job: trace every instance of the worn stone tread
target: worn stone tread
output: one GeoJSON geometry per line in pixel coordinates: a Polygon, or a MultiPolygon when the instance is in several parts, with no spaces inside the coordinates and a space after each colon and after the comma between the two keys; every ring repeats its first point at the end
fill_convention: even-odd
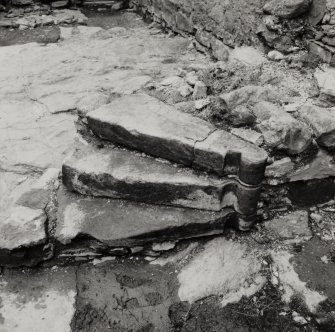
{"type": "Polygon", "coordinates": [[[206,210],[219,211],[226,206],[233,206],[238,213],[245,215],[255,214],[259,195],[259,188],[244,186],[234,179],[222,179],[204,174],[200,174],[190,169],[178,167],[167,162],[163,162],[128,151],[109,148],[99,149],[93,149],[89,147],[85,147],[76,151],[73,156],[63,163],[63,182],[68,189],[86,195],[124,199],[152,204],[176,206],[206,210]]]}
{"type": "Polygon", "coordinates": [[[182,112],[152,97],[144,95],[131,95],[118,98],[109,104],[87,114],[89,126],[98,137],[156,156],[189,166],[193,166],[197,168],[216,173],[221,176],[229,174],[238,176],[241,182],[253,185],[259,184],[263,178],[267,155],[264,150],[229,133],[218,129],[209,123],[191,115],[182,112]],[[206,162],[214,159],[214,164],[206,162]]]}
{"type": "Polygon", "coordinates": [[[61,243],[68,244],[79,236],[88,236],[110,246],[128,246],[141,245],[153,241],[161,241],[175,239],[184,239],[189,237],[218,234],[222,233],[227,221],[238,222],[237,214],[230,207],[219,212],[209,211],[201,211],[194,209],[152,205],[141,203],[136,203],[124,200],[82,196],[68,191],[62,186],[58,193],[59,208],[57,218],[57,227],[55,237],[61,243]]]}

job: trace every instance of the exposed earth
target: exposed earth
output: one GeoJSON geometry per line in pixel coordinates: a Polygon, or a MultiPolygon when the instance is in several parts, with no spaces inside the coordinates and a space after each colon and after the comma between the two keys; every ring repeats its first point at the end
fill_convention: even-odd
{"type": "Polygon", "coordinates": [[[62,9],[53,11],[52,16],[67,18],[57,24],[37,26],[31,29],[0,28],[0,266],[0,331],[68,332],[75,331],[335,331],[335,204],[334,165],[335,129],[335,70],[324,64],[296,63],[271,57],[261,48],[246,46],[230,49],[227,59],[219,61],[204,50],[200,53],[192,38],[161,29],[160,25],[146,22],[130,9],[114,12],[93,10],[62,9]]]}

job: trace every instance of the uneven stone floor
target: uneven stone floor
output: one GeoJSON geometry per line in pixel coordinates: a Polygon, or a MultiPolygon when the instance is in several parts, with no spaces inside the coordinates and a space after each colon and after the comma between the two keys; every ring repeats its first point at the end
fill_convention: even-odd
{"type": "MultiPolygon", "coordinates": [[[[229,229],[220,237],[192,239],[178,243],[159,244],[144,257],[136,255],[136,251],[124,258],[119,258],[112,254],[102,256],[88,251],[81,254],[61,252],[56,259],[47,261],[34,268],[2,268],[0,284],[0,331],[53,331],[57,332],[74,331],[331,331],[335,330],[334,244],[334,220],[332,202],[328,205],[303,209],[285,217],[286,210],[270,221],[259,224],[251,232],[243,234],[229,229]]],[[[166,34],[155,28],[149,28],[134,14],[126,12],[127,20],[131,14],[131,27],[115,27],[108,29],[90,26],[60,27],[62,37],[58,43],[43,45],[33,43],[1,47],[0,54],[0,218],[4,221],[21,194],[30,190],[33,182],[47,170],[51,177],[60,170],[62,162],[72,151],[76,144],[85,142],[80,133],[82,128],[76,117],[117,96],[139,92],[152,93],[152,86],[158,87],[154,94],[164,101],[176,103],[174,90],[163,80],[180,72],[180,68],[197,70],[225,64],[215,63],[208,57],[194,50],[187,38],[166,34]]],[[[250,58],[251,49],[236,49],[233,54],[243,65],[243,71],[251,73],[262,63],[261,84],[269,83],[274,90],[299,102],[304,102],[319,90],[309,68],[305,73],[270,62],[258,51],[250,58]],[[288,96],[293,89],[299,96],[288,96]]],[[[2,243],[20,246],[27,243],[27,233],[23,232],[10,239],[1,237],[2,243]]],[[[33,243],[45,241],[45,234],[43,218],[33,239],[28,239],[33,243]]],[[[335,174],[332,163],[322,162],[324,175],[317,178],[327,178],[335,174]]],[[[309,180],[316,166],[298,164],[305,167],[303,175],[309,180]]],[[[197,115],[208,120],[213,120],[211,115],[199,105],[197,115]]],[[[286,150],[302,148],[300,146],[286,146],[286,150]]],[[[188,106],[184,104],[178,106],[187,112],[188,106]]],[[[275,176],[272,183],[283,181],[275,176]]],[[[233,102],[239,99],[235,97],[226,100],[233,102]]],[[[252,83],[252,74],[247,79],[252,83]]],[[[265,97],[263,92],[257,98],[265,97]]]]}

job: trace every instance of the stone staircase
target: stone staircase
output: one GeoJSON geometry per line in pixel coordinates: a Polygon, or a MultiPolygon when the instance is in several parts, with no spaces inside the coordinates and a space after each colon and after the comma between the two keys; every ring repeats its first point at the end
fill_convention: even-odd
{"type": "Polygon", "coordinates": [[[262,149],[208,123],[194,116],[178,111],[174,108],[146,95],[127,95],[119,98],[86,115],[88,126],[100,143],[94,138],[92,142],[77,149],[73,155],[64,162],[62,170],[63,188],[59,189],[58,198],[59,204],[55,237],[60,243],[67,244],[79,236],[88,236],[98,240],[108,246],[133,246],[155,241],[156,242],[222,233],[226,223],[233,225],[241,230],[248,230],[256,219],[257,206],[267,158],[267,153],[262,149]]]}

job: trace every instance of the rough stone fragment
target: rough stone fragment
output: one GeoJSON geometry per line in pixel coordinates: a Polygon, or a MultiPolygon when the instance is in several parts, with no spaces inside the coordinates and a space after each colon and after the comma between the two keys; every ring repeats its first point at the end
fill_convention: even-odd
{"type": "Polygon", "coordinates": [[[21,247],[31,247],[45,243],[46,239],[45,229],[46,215],[44,211],[40,209],[33,209],[19,205],[12,208],[9,216],[5,219],[1,220],[0,229],[0,250],[12,250],[21,247]]]}
{"type": "Polygon", "coordinates": [[[264,139],[262,134],[250,129],[237,128],[233,128],[231,131],[231,133],[249,142],[259,146],[263,144],[264,139]]]}
{"type": "Polygon", "coordinates": [[[281,216],[265,223],[265,228],[273,233],[277,238],[284,240],[295,240],[299,241],[304,240],[308,240],[312,237],[312,233],[308,225],[308,215],[307,211],[296,211],[283,216],[281,216]]]}
{"type": "Polygon", "coordinates": [[[244,296],[249,297],[262,288],[266,281],[265,277],[260,274],[261,262],[256,249],[250,248],[247,244],[231,241],[224,238],[217,238],[207,243],[203,251],[198,254],[185,266],[181,270],[178,275],[178,279],[180,283],[178,294],[181,300],[185,301],[194,302],[202,298],[215,294],[222,295],[221,302],[222,306],[239,301],[244,296]]]}
{"type": "Polygon", "coordinates": [[[288,157],[274,161],[271,165],[267,166],[265,174],[266,177],[276,178],[280,178],[287,175],[289,173],[293,170],[294,166],[294,164],[289,157],[288,157]]]}
{"type": "Polygon", "coordinates": [[[335,165],[333,157],[331,153],[328,153],[322,150],[320,150],[314,159],[309,163],[300,168],[290,175],[289,180],[290,182],[301,181],[306,181],[318,179],[322,179],[335,176],[335,165]]]}
{"type": "Polygon", "coordinates": [[[324,108],[319,107],[311,104],[304,104],[299,110],[299,116],[312,128],[318,144],[327,148],[331,148],[335,147],[335,110],[324,108]]]}
{"type": "Polygon", "coordinates": [[[332,55],[330,51],[326,50],[326,49],[315,42],[311,41],[312,42],[308,42],[308,49],[310,53],[315,55],[319,57],[322,61],[326,63],[330,63],[332,58],[332,55]]]}
{"type": "Polygon", "coordinates": [[[309,8],[312,2],[312,0],[270,0],[265,3],[265,4],[263,8],[264,12],[269,13],[282,18],[294,18],[299,16],[305,13],[309,8]]]}
{"type": "Polygon", "coordinates": [[[222,94],[220,97],[226,104],[229,109],[233,109],[238,106],[242,104],[254,104],[261,101],[276,102],[280,100],[279,96],[275,91],[271,89],[258,86],[249,85],[233,91],[228,93],[222,94]]]}
{"type": "Polygon", "coordinates": [[[143,157],[126,151],[109,149],[97,150],[86,148],[77,152],[63,164],[63,181],[67,188],[82,194],[104,197],[118,198],[147,203],[186,207],[200,209],[218,211],[227,206],[233,206],[240,214],[249,215],[255,213],[259,190],[255,188],[246,188],[233,180],[220,180],[216,178],[203,175],[198,175],[193,171],[180,169],[170,164],[157,161],[151,158],[143,157]]]}
{"type": "Polygon", "coordinates": [[[194,72],[196,71],[190,71],[192,72],[188,72],[185,77],[186,82],[193,87],[195,86],[196,82],[200,81],[199,80],[199,79],[196,73],[194,72]]]}
{"type": "Polygon", "coordinates": [[[265,144],[272,148],[286,151],[290,154],[297,154],[302,152],[309,146],[312,141],[312,134],[306,124],[293,118],[290,114],[286,112],[280,107],[267,102],[260,102],[253,107],[253,111],[256,116],[259,123],[256,127],[263,133],[265,144]]]}
{"type": "MultiPolygon", "coordinates": [[[[231,155],[234,160],[227,163],[235,163],[234,172],[239,168],[249,169],[248,174],[243,181],[259,181],[252,184],[259,184],[267,154],[261,149],[238,139],[229,133],[223,132],[217,135],[217,147],[212,150],[206,143],[211,133],[216,131],[216,128],[207,122],[188,114],[178,111],[174,108],[163,103],[154,98],[142,95],[134,95],[120,98],[105,106],[87,114],[89,125],[93,132],[100,137],[147,153],[190,166],[194,163],[195,155],[194,149],[196,145],[202,159],[217,159],[212,167],[210,163],[205,162],[203,166],[207,170],[218,173],[219,175],[230,174],[231,165],[225,163],[226,155],[231,155]],[[198,142],[202,142],[205,150],[203,152],[198,142]]],[[[203,167],[197,156],[197,167],[203,167]]],[[[245,171],[239,171],[240,175],[245,171]]]]}
{"type": "Polygon", "coordinates": [[[197,110],[201,110],[203,109],[211,103],[210,99],[208,98],[204,99],[196,100],[194,103],[195,107],[197,110]]]}
{"type": "Polygon", "coordinates": [[[260,65],[266,61],[266,60],[263,54],[260,50],[250,46],[244,46],[242,47],[237,47],[233,49],[230,53],[230,58],[241,62],[247,65],[260,65]]]}
{"type": "Polygon", "coordinates": [[[0,279],[0,300],[2,304],[0,310],[0,330],[15,332],[26,331],[43,332],[47,331],[52,332],[71,332],[70,324],[75,312],[76,290],[76,272],[74,268],[68,267],[64,268],[60,267],[37,270],[35,269],[25,269],[24,271],[17,269],[6,269],[0,279]]]}
{"type": "Polygon", "coordinates": [[[275,50],[271,51],[267,55],[269,59],[275,61],[280,61],[284,59],[284,55],[280,52],[275,50]]]}
{"type": "Polygon", "coordinates": [[[205,235],[219,234],[223,232],[225,223],[229,220],[234,220],[234,213],[232,209],[226,209],[220,212],[203,211],[173,207],[152,205],[121,200],[112,199],[84,197],[67,191],[62,187],[58,194],[59,205],[57,226],[55,238],[63,244],[67,244],[80,235],[85,235],[96,239],[110,246],[136,246],[152,242],[173,240],[186,238],[194,236],[205,235]]]}
{"type": "Polygon", "coordinates": [[[247,106],[243,105],[240,105],[235,108],[231,110],[228,110],[228,112],[225,116],[225,118],[231,125],[236,127],[245,126],[252,126],[255,124],[256,118],[252,111],[247,106]]]}
{"type": "Polygon", "coordinates": [[[335,68],[326,68],[323,70],[317,69],[314,74],[321,92],[323,94],[330,97],[334,98],[335,96],[335,68]]]}
{"type": "Polygon", "coordinates": [[[221,41],[215,38],[214,37],[211,43],[212,51],[213,55],[217,60],[222,61],[227,61],[229,58],[229,49],[227,45],[226,45],[221,41]]]}
{"type": "Polygon", "coordinates": [[[180,93],[182,97],[187,97],[193,93],[193,89],[187,84],[185,84],[181,86],[178,90],[180,93]]]}
{"type": "Polygon", "coordinates": [[[194,86],[193,97],[193,99],[197,100],[199,99],[203,99],[207,97],[207,87],[203,82],[199,81],[197,81],[194,86]]]}
{"type": "Polygon", "coordinates": [[[323,18],[327,10],[327,0],[319,0],[317,1],[312,1],[309,12],[308,13],[308,19],[309,23],[313,25],[317,25],[323,18]]]}

